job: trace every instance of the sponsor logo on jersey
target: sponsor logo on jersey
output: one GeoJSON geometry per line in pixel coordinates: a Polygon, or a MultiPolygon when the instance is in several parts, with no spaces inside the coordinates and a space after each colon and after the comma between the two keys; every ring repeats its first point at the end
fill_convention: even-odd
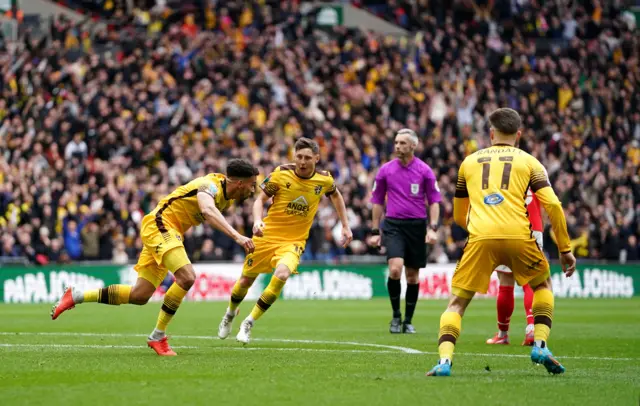
{"type": "Polygon", "coordinates": [[[289,215],[295,215],[305,217],[308,215],[310,209],[307,201],[304,196],[299,196],[288,204],[284,212],[289,215]]]}
{"type": "Polygon", "coordinates": [[[209,192],[212,196],[216,196],[217,192],[218,194],[218,189],[215,184],[211,183],[209,187],[209,192]]]}
{"type": "Polygon", "coordinates": [[[498,205],[504,201],[504,197],[500,194],[499,193],[496,193],[489,195],[484,198],[484,203],[487,205],[498,205]]]}

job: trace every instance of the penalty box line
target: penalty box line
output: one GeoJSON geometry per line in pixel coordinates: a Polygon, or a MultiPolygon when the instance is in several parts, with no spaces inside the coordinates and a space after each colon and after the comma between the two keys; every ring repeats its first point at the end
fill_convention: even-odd
{"type": "MultiPolygon", "coordinates": [[[[287,347],[209,347],[187,346],[175,346],[174,348],[227,350],[242,350],[257,351],[264,350],[287,351],[328,352],[375,353],[398,353],[430,355],[437,355],[437,352],[421,351],[407,347],[348,341],[335,341],[300,339],[256,338],[251,341],[266,342],[342,345],[372,347],[381,350],[329,349],[295,348],[287,347]]],[[[144,334],[110,333],[54,332],[0,332],[0,336],[36,336],[109,337],[123,338],[148,337],[144,334]]],[[[103,348],[124,349],[133,349],[146,348],[146,346],[63,344],[58,344],[0,343],[0,348],[22,347],[27,348],[92,348],[99,349],[103,348]]],[[[640,358],[616,357],[576,356],[560,356],[561,359],[616,361],[630,361],[639,362],[640,358]]],[[[521,354],[477,353],[459,352],[457,356],[518,358],[529,358],[529,355],[521,354]]],[[[171,338],[180,339],[203,340],[220,340],[215,336],[189,335],[170,335],[171,338]]]]}

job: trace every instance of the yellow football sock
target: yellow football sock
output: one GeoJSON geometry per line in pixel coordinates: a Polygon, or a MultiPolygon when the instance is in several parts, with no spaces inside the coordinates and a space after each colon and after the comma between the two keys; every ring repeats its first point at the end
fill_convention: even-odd
{"type": "Polygon", "coordinates": [[[534,318],[534,338],[537,342],[541,341],[546,342],[550,334],[550,330],[552,325],[552,321],[554,306],[554,299],[553,292],[548,289],[539,289],[534,291],[534,294],[532,306],[532,311],[534,318]]]}
{"type": "Polygon", "coordinates": [[[156,330],[162,331],[166,331],[167,326],[170,322],[188,291],[184,289],[174,282],[167,291],[165,295],[162,307],[157,320],[156,330]]]}
{"type": "Polygon", "coordinates": [[[251,317],[254,321],[259,319],[269,308],[276,300],[280,294],[286,282],[280,279],[273,275],[269,284],[265,289],[262,294],[258,300],[251,313],[251,317]]]}
{"type": "Polygon", "coordinates": [[[91,290],[86,291],[83,293],[84,297],[83,302],[98,302],[98,298],[99,292],[102,289],[93,289],[91,290]]]}
{"type": "Polygon", "coordinates": [[[228,305],[230,311],[235,311],[245,297],[249,289],[248,287],[242,287],[237,280],[232,290],[229,302],[229,307],[228,305]]]}
{"type": "Polygon", "coordinates": [[[128,304],[132,286],[128,285],[111,285],[101,289],[92,290],[84,292],[84,302],[95,302],[112,305],[128,304]]]}
{"type": "Polygon", "coordinates": [[[459,313],[447,311],[442,314],[440,321],[439,340],[439,353],[441,360],[444,359],[452,360],[456,341],[459,338],[461,330],[461,317],[459,313]]]}

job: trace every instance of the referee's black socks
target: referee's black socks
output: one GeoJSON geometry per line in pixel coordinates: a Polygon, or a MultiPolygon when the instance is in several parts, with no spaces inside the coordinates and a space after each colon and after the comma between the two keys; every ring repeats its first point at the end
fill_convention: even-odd
{"type": "Polygon", "coordinates": [[[400,306],[401,286],[400,280],[394,280],[389,277],[387,282],[387,286],[391,303],[394,318],[401,318],[400,306]]]}
{"type": "Polygon", "coordinates": [[[404,324],[411,324],[412,319],[416,306],[419,294],[419,283],[417,284],[408,284],[405,299],[405,317],[404,324]]]}

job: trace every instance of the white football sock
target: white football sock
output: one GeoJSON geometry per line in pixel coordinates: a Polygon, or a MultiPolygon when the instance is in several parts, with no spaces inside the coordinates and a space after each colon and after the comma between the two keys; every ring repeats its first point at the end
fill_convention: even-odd
{"type": "Polygon", "coordinates": [[[84,292],[72,287],[72,297],[75,304],[79,304],[84,302],[84,292]]]}
{"type": "Polygon", "coordinates": [[[156,341],[158,341],[165,337],[165,331],[159,330],[155,328],[154,329],[150,336],[149,335],[149,340],[156,341]]]}

